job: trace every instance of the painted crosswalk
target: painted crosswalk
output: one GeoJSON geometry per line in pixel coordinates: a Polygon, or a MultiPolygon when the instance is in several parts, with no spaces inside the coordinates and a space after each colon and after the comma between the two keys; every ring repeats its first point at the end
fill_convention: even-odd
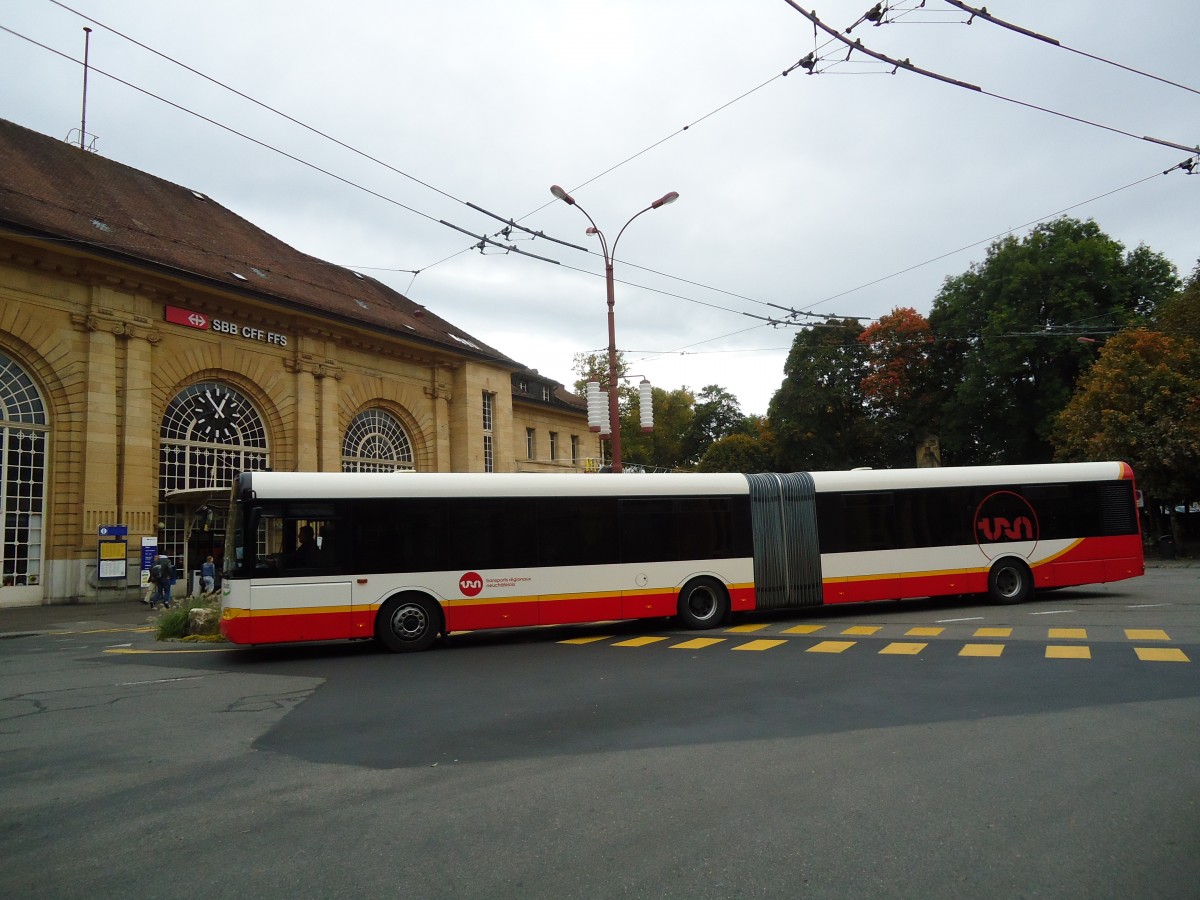
{"type": "Polygon", "coordinates": [[[558,641],[570,645],[603,644],[607,646],[636,649],[655,646],[684,651],[728,650],[762,652],[790,647],[806,653],[836,655],[863,651],[880,655],[917,657],[930,652],[935,643],[949,649],[959,658],[1000,659],[1011,646],[1044,642],[1044,659],[1084,661],[1094,660],[1093,646],[1122,646],[1132,651],[1138,660],[1146,662],[1192,662],[1190,655],[1180,646],[1162,646],[1175,642],[1166,630],[1125,628],[1090,629],[1085,627],[1017,628],[1010,626],[908,626],[803,624],[780,627],[767,623],[751,623],[728,627],[718,635],[684,638],[678,635],[661,634],[626,637],[605,634],[580,636],[558,641]]]}

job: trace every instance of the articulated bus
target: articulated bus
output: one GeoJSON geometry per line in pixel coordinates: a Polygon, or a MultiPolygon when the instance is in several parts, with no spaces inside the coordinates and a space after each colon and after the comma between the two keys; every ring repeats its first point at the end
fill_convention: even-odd
{"type": "Polygon", "coordinates": [[[233,486],[223,565],[221,632],[239,645],[374,637],[393,651],[424,650],[441,634],[482,629],[673,616],[693,630],[717,627],[733,612],[803,608],[826,604],[980,593],[996,603],[1020,603],[1038,590],[1116,581],[1145,574],[1132,470],[1122,462],[771,474],[476,474],[242,473],[233,486]]]}

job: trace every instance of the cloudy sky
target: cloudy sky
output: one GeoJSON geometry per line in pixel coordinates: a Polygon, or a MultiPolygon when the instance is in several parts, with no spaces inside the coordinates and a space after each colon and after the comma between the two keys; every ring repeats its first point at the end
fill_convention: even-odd
{"type": "MultiPolygon", "coordinates": [[[[64,140],[81,125],[83,26],[92,27],[86,129],[104,156],[205,193],[306,253],[374,275],[521,362],[570,385],[572,356],[608,345],[603,265],[583,214],[550,197],[550,184],[566,187],[612,242],[630,217],[670,190],[681,198],[634,221],[616,246],[616,337],[634,372],[665,388],[717,384],[734,393],[746,413],[765,413],[798,323],[820,321],[800,313],[878,317],[901,305],[927,313],[942,281],[982,259],[990,241],[1066,211],[1096,223],[1130,249],[1143,242],[1189,273],[1200,256],[1200,180],[1175,167],[1191,154],[1141,137],[1194,148],[1200,141],[1200,58],[1194,1],[990,0],[990,15],[1058,40],[1057,47],[967,16],[944,1],[893,3],[889,24],[860,23],[849,35],[872,51],[983,89],[965,89],[848,52],[783,0],[506,0],[350,0],[337,4],[290,0],[3,0],[0,17],[0,116],[64,140]],[[440,222],[504,243],[501,223],[473,206],[593,252],[538,238],[510,245],[558,264],[488,247],[440,222]],[[815,74],[790,67],[815,51],[815,74]]],[[[823,0],[821,20],[843,34],[872,5],[866,0],[823,0]]]]}

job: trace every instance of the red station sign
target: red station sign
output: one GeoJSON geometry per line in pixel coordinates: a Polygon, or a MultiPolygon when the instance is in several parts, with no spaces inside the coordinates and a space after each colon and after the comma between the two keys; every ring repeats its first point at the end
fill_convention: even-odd
{"type": "Polygon", "coordinates": [[[165,320],[170,323],[233,337],[262,342],[286,348],[289,340],[285,334],[267,331],[255,326],[244,325],[226,320],[211,318],[204,314],[183,308],[167,305],[165,309],[165,320]]]}
{"type": "Polygon", "coordinates": [[[165,316],[167,322],[186,326],[202,330],[208,330],[210,321],[205,314],[167,305],[165,316]]]}

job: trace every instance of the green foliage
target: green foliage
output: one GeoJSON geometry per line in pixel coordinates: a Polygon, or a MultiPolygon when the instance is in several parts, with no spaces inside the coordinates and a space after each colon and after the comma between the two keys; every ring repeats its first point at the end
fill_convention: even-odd
{"type": "MultiPolygon", "coordinates": [[[[585,396],[587,382],[594,380],[599,382],[602,391],[608,391],[609,361],[607,351],[589,353],[577,353],[573,355],[572,370],[577,376],[573,384],[573,391],[581,396],[585,396]]],[[[628,364],[623,352],[617,351],[617,373],[618,379],[625,377],[628,370],[628,364]]],[[[628,388],[622,387],[622,393],[628,392],[628,388]]]]}
{"type": "Polygon", "coordinates": [[[670,469],[684,465],[686,458],[684,440],[689,431],[694,411],[695,397],[687,387],[667,391],[654,386],[652,393],[654,412],[654,429],[648,433],[641,432],[639,411],[635,402],[622,412],[621,423],[622,451],[623,463],[670,469]]]}
{"type": "Polygon", "coordinates": [[[1195,496],[1200,490],[1200,342],[1187,338],[1177,338],[1139,328],[1120,333],[1106,343],[1097,362],[1081,380],[1078,391],[1056,419],[1054,438],[1059,460],[1123,459],[1132,465],[1141,486],[1153,496],[1164,498],[1195,496]]]}
{"type": "Polygon", "coordinates": [[[701,472],[731,472],[752,473],[773,471],[774,449],[772,439],[756,437],[743,433],[734,433],[716,440],[708,447],[696,469],[701,472]]]}
{"type": "Polygon", "coordinates": [[[985,261],[959,276],[947,279],[935,301],[928,321],[940,343],[934,357],[943,377],[938,431],[946,459],[954,464],[1046,462],[1054,456],[1050,438],[1056,416],[1066,406],[1079,377],[1094,360],[1094,347],[1076,340],[1090,330],[1103,335],[1136,322],[1155,311],[1179,286],[1170,262],[1143,247],[1126,254],[1122,245],[1102,233],[1095,223],[1063,218],[1038,226],[1021,241],[1011,236],[991,245],[985,261]]]}
{"type": "Polygon", "coordinates": [[[857,321],[847,319],[801,330],[795,337],[784,367],[784,381],[770,402],[768,416],[775,439],[775,467],[782,471],[805,470],[834,470],[877,464],[878,447],[861,393],[861,384],[867,372],[864,346],[858,339],[864,330],[857,321]]]}
{"type": "Polygon", "coordinates": [[[188,640],[189,611],[194,608],[204,608],[214,610],[218,614],[213,620],[214,625],[211,633],[201,636],[191,636],[197,639],[204,639],[218,641],[224,639],[217,633],[220,609],[220,600],[216,594],[202,594],[197,596],[189,596],[180,601],[173,603],[171,608],[164,611],[157,623],[156,640],[188,640]]]}
{"type": "Polygon", "coordinates": [[[714,442],[743,429],[745,418],[736,397],[718,385],[708,385],[702,389],[695,402],[691,421],[683,439],[683,452],[686,460],[693,463],[698,462],[714,442]]]}
{"type": "Polygon", "coordinates": [[[1154,324],[1157,330],[1174,336],[1200,340],[1200,261],[1198,261],[1184,289],[1158,306],[1154,316],[1154,324]]]}

